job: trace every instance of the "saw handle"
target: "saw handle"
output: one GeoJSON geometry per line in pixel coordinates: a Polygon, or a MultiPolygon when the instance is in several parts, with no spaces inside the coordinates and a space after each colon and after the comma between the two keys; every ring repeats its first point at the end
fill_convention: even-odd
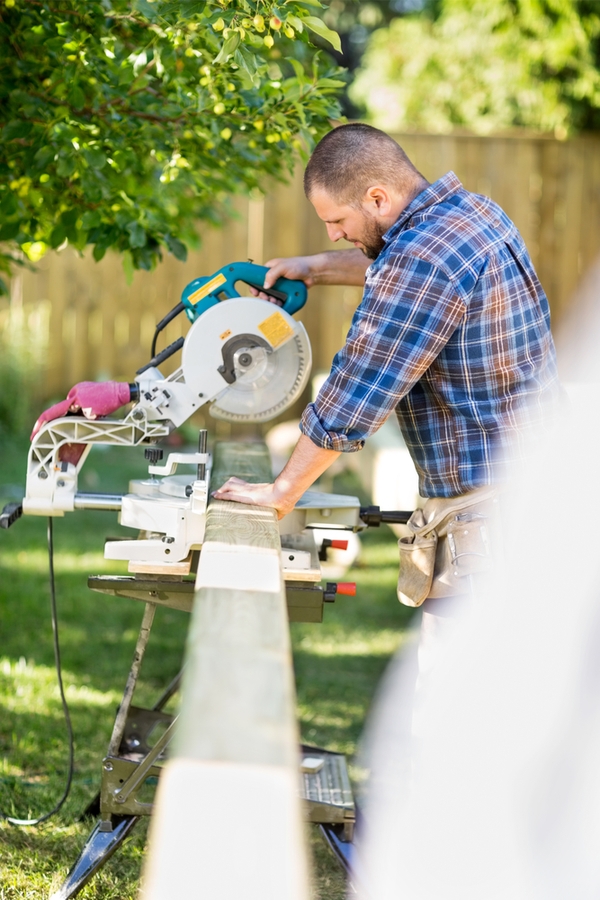
{"type": "Polygon", "coordinates": [[[250,262],[235,262],[223,267],[211,276],[198,278],[187,285],[182,292],[181,302],[185,308],[187,317],[193,322],[208,309],[220,302],[222,295],[226,298],[232,298],[240,296],[236,286],[239,281],[280,301],[285,312],[292,315],[303,307],[307,298],[307,288],[303,281],[279,278],[273,287],[266,289],[262,286],[269,269],[250,262]]]}

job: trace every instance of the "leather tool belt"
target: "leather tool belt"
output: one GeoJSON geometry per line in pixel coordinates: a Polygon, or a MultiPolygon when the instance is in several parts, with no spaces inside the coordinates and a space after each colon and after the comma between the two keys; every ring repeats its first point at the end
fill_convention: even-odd
{"type": "Polygon", "coordinates": [[[485,486],[454,498],[434,498],[427,500],[423,508],[414,511],[407,524],[412,534],[399,540],[400,566],[398,582],[398,598],[405,606],[418,607],[428,598],[446,597],[465,593],[470,587],[465,577],[491,569],[492,560],[490,542],[490,520],[498,502],[499,490],[492,486],[485,486]]]}

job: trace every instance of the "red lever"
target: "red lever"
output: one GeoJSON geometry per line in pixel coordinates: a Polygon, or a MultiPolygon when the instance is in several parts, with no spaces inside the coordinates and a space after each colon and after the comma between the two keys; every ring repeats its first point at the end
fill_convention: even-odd
{"type": "Polygon", "coordinates": [[[337,585],[337,593],[343,595],[356,596],[356,583],[338,582],[337,585]]]}
{"type": "Polygon", "coordinates": [[[343,550],[347,550],[348,546],[348,540],[339,540],[331,540],[331,545],[330,543],[331,548],[343,550]]]}

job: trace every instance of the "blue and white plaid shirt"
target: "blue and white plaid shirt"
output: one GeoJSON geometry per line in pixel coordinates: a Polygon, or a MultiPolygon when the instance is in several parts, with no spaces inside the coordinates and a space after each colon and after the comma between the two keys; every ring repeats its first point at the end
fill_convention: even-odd
{"type": "Polygon", "coordinates": [[[384,236],[385,247],[367,271],[364,296],[354,315],[344,348],[334,357],[331,372],[315,400],[304,412],[300,429],[319,447],[348,452],[362,449],[365,439],[376,431],[394,410],[419,475],[421,496],[453,497],[496,480],[494,464],[499,452],[519,457],[527,431],[544,419],[545,400],[555,398],[559,391],[548,304],[519,231],[498,205],[488,198],[466,191],[452,171],[416,196],[384,236]]]}

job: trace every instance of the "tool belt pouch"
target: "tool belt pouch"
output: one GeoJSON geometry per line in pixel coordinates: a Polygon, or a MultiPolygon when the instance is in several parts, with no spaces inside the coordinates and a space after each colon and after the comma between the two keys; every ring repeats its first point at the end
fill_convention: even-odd
{"type": "Polygon", "coordinates": [[[407,524],[413,535],[399,540],[400,564],[398,584],[398,599],[402,604],[414,607],[420,606],[426,598],[447,597],[464,593],[469,587],[464,577],[486,571],[491,567],[488,521],[497,491],[488,487],[476,490],[460,497],[446,499],[438,498],[426,502],[424,510],[415,510],[407,524]]]}
{"type": "MultiPolygon", "coordinates": [[[[400,563],[397,592],[399,601],[405,605],[413,607],[419,607],[429,595],[433,580],[438,536],[434,530],[427,534],[416,533],[410,536],[401,538],[398,543],[400,559],[400,563]]],[[[412,515],[408,524],[412,531],[424,524],[422,510],[416,510],[412,515]]]]}

